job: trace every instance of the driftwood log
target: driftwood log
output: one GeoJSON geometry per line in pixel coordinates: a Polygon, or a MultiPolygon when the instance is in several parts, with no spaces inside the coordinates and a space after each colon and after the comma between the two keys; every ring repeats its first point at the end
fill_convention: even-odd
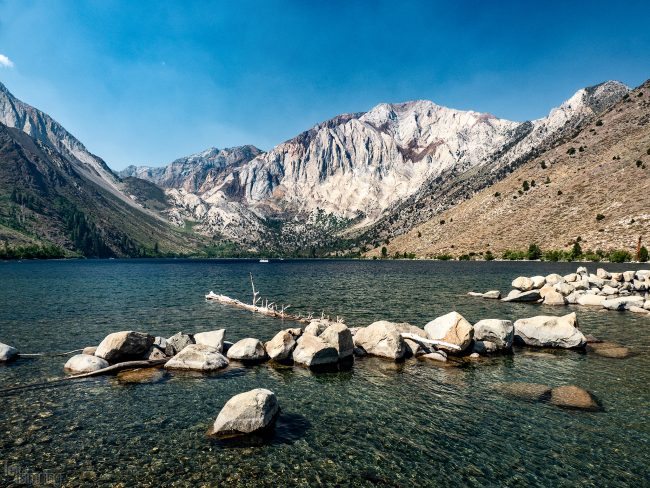
{"type": "Polygon", "coordinates": [[[462,349],[458,346],[444,341],[428,339],[412,333],[401,333],[401,337],[409,339],[425,344],[429,344],[435,346],[439,346],[444,347],[448,349],[451,349],[460,351],[462,349]]]}

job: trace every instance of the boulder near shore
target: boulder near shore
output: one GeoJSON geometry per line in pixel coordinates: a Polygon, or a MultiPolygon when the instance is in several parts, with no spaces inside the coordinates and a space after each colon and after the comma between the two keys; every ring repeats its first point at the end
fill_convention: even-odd
{"type": "Polygon", "coordinates": [[[233,437],[255,433],[270,427],[278,416],[280,410],[276,395],[268,389],[259,388],[233,396],[228,400],[219,413],[214,423],[208,431],[208,435],[223,438],[233,437]]]}
{"type": "Polygon", "coordinates": [[[95,352],[95,356],[102,358],[111,363],[126,361],[134,359],[141,359],[144,355],[154,343],[154,337],[146,333],[131,331],[122,331],[109,334],[100,344],[95,352]]]}
{"type": "Polygon", "coordinates": [[[8,362],[14,360],[18,355],[18,350],[13,347],[3,343],[0,343],[0,362],[8,362]]]}

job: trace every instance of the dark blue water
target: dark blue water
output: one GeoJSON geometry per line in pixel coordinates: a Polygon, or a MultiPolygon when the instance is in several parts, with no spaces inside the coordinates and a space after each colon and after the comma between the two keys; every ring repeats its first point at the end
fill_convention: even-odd
{"type": "MultiPolygon", "coordinates": [[[[640,486],[650,480],[650,401],[649,318],[576,307],[559,308],[467,298],[466,291],[507,290],[514,276],[573,272],[576,265],[559,263],[375,261],[288,261],[263,264],[248,261],[118,260],[0,263],[0,340],[27,352],[64,351],[97,344],[110,331],[133,329],[167,337],[178,331],[196,332],[226,327],[228,341],[252,336],[268,341],[279,329],[293,325],[203,300],[209,290],[244,299],[250,299],[249,271],[265,298],[292,305],[291,311],[343,316],[349,326],[363,326],[380,319],[409,322],[420,326],[440,315],[456,309],[472,322],[485,318],[513,319],[541,314],[557,315],[576,310],[582,331],[630,346],[637,354],[620,361],[570,350],[543,354],[518,348],[513,356],[484,359],[457,367],[446,367],[412,359],[400,364],[372,358],[357,360],[351,372],[315,374],[301,368],[235,365],[213,375],[170,373],[161,383],[128,385],[107,377],[23,390],[3,397],[0,413],[0,487],[12,484],[18,475],[46,475],[66,486],[120,485],[125,486],[434,486],[438,485],[499,486],[640,486]],[[229,397],[258,386],[274,390],[283,409],[273,438],[262,445],[227,447],[205,438],[205,432],[229,397]],[[545,403],[526,402],[501,395],[494,383],[511,381],[539,382],[553,386],[575,384],[591,390],[603,404],[605,412],[588,413],[562,410],[545,403]]],[[[42,357],[0,366],[0,389],[61,377],[65,357],[42,357]]],[[[608,270],[627,270],[631,265],[608,265],[608,270]]]]}

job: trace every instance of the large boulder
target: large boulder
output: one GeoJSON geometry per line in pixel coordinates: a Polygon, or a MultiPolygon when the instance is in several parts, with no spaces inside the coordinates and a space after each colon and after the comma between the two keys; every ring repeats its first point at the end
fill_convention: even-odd
{"type": "Polygon", "coordinates": [[[297,343],[296,340],[296,335],[292,334],[290,330],[282,330],[275,335],[271,340],[265,343],[265,350],[270,359],[279,362],[290,360],[294,349],[297,343]]]}
{"type": "Polygon", "coordinates": [[[165,369],[206,371],[212,371],[224,368],[229,364],[228,359],[221,354],[217,348],[210,346],[199,344],[190,344],[177,354],[165,364],[165,369]]]}
{"type": "Polygon", "coordinates": [[[85,354],[80,354],[73,356],[64,364],[64,371],[74,374],[88,373],[100,370],[108,367],[109,365],[108,361],[99,357],[85,354]]]}
{"type": "Polygon", "coordinates": [[[245,338],[233,344],[229,349],[226,356],[230,359],[245,362],[255,362],[264,361],[267,357],[264,345],[260,340],[253,338],[245,338]]]}
{"type": "Polygon", "coordinates": [[[574,286],[570,284],[565,282],[561,282],[554,285],[554,290],[558,292],[564,296],[566,296],[570,294],[575,290],[574,286]]]}
{"type": "Polygon", "coordinates": [[[474,333],[472,325],[460,314],[454,311],[433,320],[426,324],[424,328],[430,339],[443,341],[457,346],[461,349],[457,350],[440,345],[438,348],[450,352],[461,352],[468,348],[472,341],[474,333]]]}
{"type": "Polygon", "coordinates": [[[356,333],[353,338],[355,346],[364,349],[368,354],[396,360],[403,358],[407,351],[406,345],[396,324],[386,321],[379,321],[373,323],[366,327],[360,328],[356,333]]]}
{"type": "Polygon", "coordinates": [[[564,281],[564,277],[558,274],[554,273],[550,274],[545,277],[546,281],[547,284],[552,285],[563,282],[564,281]]]}
{"type": "Polygon", "coordinates": [[[602,289],[602,294],[609,296],[617,295],[619,293],[619,289],[608,285],[604,285],[602,289]]]}
{"type": "Polygon", "coordinates": [[[540,275],[531,277],[531,279],[533,283],[533,289],[539,289],[543,287],[546,283],[546,280],[544,276],[538,276],[540,275]]]}
{"type": "Polygon", "coordinates": [[[546,305],[566,305],[566,300],[562,294],[554,290],[547,293],[544,298],[543,303],[546,305]]]}
{"type": "Polygon", "coordinates": [[[225,335],[225,329],[220,329],[218,330],[202,332],[194,334],[193,338],[195,343],[205,345],[211,346],[217,348],[221,353],[223,350],[223,346],[225,335]]]}
{"type": "Polygon", "coordinates": [[[194,341],[191,335],[182,333],[183,332],[178,332],[167,339],[167,343],[172,349],[173,355],[177,354],[189,345],[194,344],[194,341]]]}
{"type": "Polygon", "coordinates": [[[18,353],[17,349],[4,343],[0,343],[0,362],[8,362],[13,360],[17,357],[18,353]]]}
{"type": "Polygon", "coordinates": [[[131,331],[121,331],[109,334],[100,344],[95,352],[95,356],[105,359],[110,363],[114,363],[132,360],[142,359],[154,342],[154,337],[146,333],[131,331]]]}
{"type": "Polygon", "coordinates": [[[567,348],[581,348],[585,346],[587,342],[586,338],[577,327],[577,318],[575,312],[560,317],[556,316],[539,316],[517,320],[514,324],[515,334],[515,339],[527,345],[538,347],[567,348]]]}
{"type": "Polygon", "coordinates": [[[565,282],[570,283],[572,283],[578,280],[578,275],[575,273],[571,273],[569,274],[568,274],[563,277],[565,282]]]}
{"type": "Polygon", "coordinates": [[[594,396],[591,393],[584,389],[573,385],[568,385],[551,389],[550,399],[550,403],[561,408],[582,410],[591,411],[599,411],[601,408],[594,396]]]}
{"type": "Polygon", "coordinates": [[[636,271],[635,276],[638,280],[642,281],[647,280],[650,278],[650,270],[640,270],[636,271]]]}
{"type": "Polygon", "coordinates": [[[208,431],[208,435],[220,437],[231,437],[249,434],[260,431],[272,425],[280,410],[275,394],[269,390],[259,388],[236,395],[229,399],[219,413],[213,425],[208,431]]]}
{"type": "Polygon", "coordinates": [[[293,352],[292,356],[295,363],[309,367],[322,367],[331,366],[337,363],[339,359],[339,354],[336,348],[321,338],[312,334],[305,333],[298,339],[297,344],[293,352]]]}
{"type": "Polygon", "coordinates": [[[644,298],[640,296],[626,296],[628,297],[623,297],[608,299],[602,302],[603,307],[609,310],[616,310],[620,311],[627,310],[632,306],[643,307],[644,302],[644,298]]]}
{"type": "Polygon", "coordinates": [[[599,278],[608,280],[612,278],[612,277],[611,273],[608,272],[602,268],[598,268],[596,272],[596,276],[599,278]]]}
{"type": "Polygon", "coordinates": [[[538,301],[541,297],[539,290],[534,290],[523,292],[516,290],[512,290],[507,296],[507,297],[502,299],[503,302],[534,302],[538,301]]]}
{"type": "Polygon", "coordinates": [[[315,319],[310,322],[305,329],[304,333],[313,335],[318,336],[328,327],[336,322],[321,318],[322,319],[315,319]]]}
{"type": "Polygon", "coordinates": [[[530,278],[521,276],[513,280],[511,284],[512,287],[521,291],[528,291],[532,289],[534,285],[534,281],[530,278]]]}
{"type": "Polygon", "coordinates": [[[585,306],[595,306],[602,307],[602,303],[604,302],[607,297],[598,295],[589,294],[585,294],[577,297],[577,304],[585,306]]]}
{"type": "MultiPolygon", "coordinates": [[[[474,341],[479,342],[488,342],[494,344],[497,350],[504,350],[511,349],[514,337],[514,327],[511,321],[507,320],[491,319],[483,319],[473,325],[474,331],[474,341]]],[[[486,352],[490,352],[490,346],[486,345],[486,352]]]]}
{"type": "Polygon", "coordinates": [[[625,282],[632,282],[635,276],[636,272],[634,271],[627,271],[623,272],[623,278],[625,282]]]}
{"type": "Polygon", "coordinates": [[[354,344],[350,330],[344,324],[338,323],[334,323],[328,327],[321,333],[319,337],[336,348],[340,359],[353,356],[354,344]]]}

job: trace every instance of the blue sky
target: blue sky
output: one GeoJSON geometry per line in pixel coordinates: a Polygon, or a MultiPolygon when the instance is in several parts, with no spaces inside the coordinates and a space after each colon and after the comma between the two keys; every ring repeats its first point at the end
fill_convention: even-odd
{"type": "Polygon", "coordinates": [[[54,1],[0,0],[0,55],[0,80],[19,98],[49,113],[112,167],[119,170],[129,164],[161,164],[211,146],[226,147],[250,143],[265,150],[338,113],[364,111],[381,102],[428,99],[445,106],[483,111],[515,121],[541,117],[580,88],[613,78],[635,86],[650,77],[650,1],[489,2],[341,1],[231,1],[225,2],[123,1],[54,1]]]}

